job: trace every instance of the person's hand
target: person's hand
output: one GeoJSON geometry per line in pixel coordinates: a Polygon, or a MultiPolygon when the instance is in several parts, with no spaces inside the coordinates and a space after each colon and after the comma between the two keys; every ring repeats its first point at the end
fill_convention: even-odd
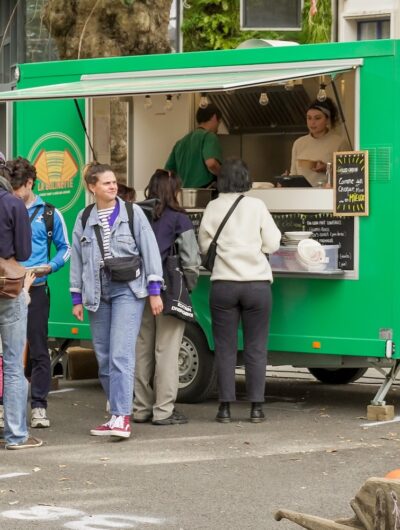
{"type": "Polygon", "coordinates": [[[30,288],[36,277],[36,276],[31,270],[27,270],[25,275],[24,282],[24,290],[28,292],[30,288]]]}
{"type": "Polygon", "coordinates": [[[83,304],[77,304],[73,306],[72,314],[78,319],[76,320],[83,321],[84,316],[83,305],[83,304]]]}
{"type": "Polygon", "coordinates": [[[325,173],[326,171],[326,163],[325,163],[322,161],[319,160],[315,162],[311,169],[316,172],[321,173],[325,173]]]}
{"type": "Polygon", "coordinates": [[[43,265],[43,271],[39,272],[36,273],[36,277],[40,278],[41,277],[46,276],[52,272],[52,269],[50,265],[48,263],[47,265],[43,265]]]}
{"type": "Polygon", "coordinates": [[[153,316],[156,316],[162,313],[163,309],[163,303],[160,295],[150,295],[149,297],[149,301],[151,309],[153,316]]]}

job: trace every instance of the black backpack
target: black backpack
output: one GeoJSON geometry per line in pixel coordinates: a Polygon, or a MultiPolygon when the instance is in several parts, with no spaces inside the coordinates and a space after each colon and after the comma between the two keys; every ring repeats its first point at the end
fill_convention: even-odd
{"type": "MultiPolygon", "coordinates": [[[[44,205],[44,210],[43,217],[46,229],[47,237],[48,262],[50,260],[50,252],[53,236],[54,222],[54,218],[55,206],[49,203],[45,202],[44,205]]],[[[41,205],[37,205],[30,217],[30,222],[32,222],[38,213],[41,208],[41,205]]]]}

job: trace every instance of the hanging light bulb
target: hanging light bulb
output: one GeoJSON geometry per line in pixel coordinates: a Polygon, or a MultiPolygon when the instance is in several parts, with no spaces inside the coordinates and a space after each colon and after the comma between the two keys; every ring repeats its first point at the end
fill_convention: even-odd
{"type": "Polygon", "coordinates": [[[209,102],[206,93],[202,92],[201,95],[199,105],[200,108],[205,109],[209,104],[209,102]]]}
{"type": "Polygon", "coordinates": [[[286,91],[291,91],[293,90],[295,85],[294,80],[289,80],[285,83],[284,87],[286,91]]]}
{"type": "Polygon", "coordinates": [[[167,112],[168,111],[172,110],[173,106],[172,99],[172,95],[167,95],[166,98],[166,102],[164,108],[167,112]]]}
{"type": "Polygon", "coordinates": [[[144,104],[144,108],[147,110],[151,108],[153,103],[150,95],[146,95],[145,98],[144,104]]]}
{"type": "Polygon", "coordinates": [[[326,84],[322,83],[321,82],[317,96],[317,100],[321,102],[325,101],[327,97],[326,88],[326,84]]]}
{"type": "Polygon", "coordinates": [[[259,99],[259,103],[261,106],[265,106],[268,105],[269,101],[269,99],[268,94],[264,91],[262,92],[261,93],[259,99]]]}

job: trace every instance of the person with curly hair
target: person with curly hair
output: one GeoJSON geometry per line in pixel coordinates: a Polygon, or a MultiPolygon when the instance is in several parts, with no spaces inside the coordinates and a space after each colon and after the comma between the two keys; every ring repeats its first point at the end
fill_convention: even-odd
{"type": "MultiPolygon", "coordinates": [[[[26,408],[28,393],[28,384],[24,375],[22,358],[26,340],[27,322],[27,297],[23,290],[16,298],[0,297],[0,336],[3,352],[3,377],[4,387],[3,392],[4,406],[1,411],[5,416],[0,418],[4,428],[5,448],[11,450],[18,450],[38,447],[42,446],[42,440],[31,436],[27,428],[26,413],[26,408]]],[[[24,204],[12,194],[12,189],[9,183],[9,172],[2,161],[0,165],[0,257],[5,259],[14,258],[19,261],[25,260],[30,256],[32,248],[31,230],[27,211],[24,204]]]]}
{"type": "Polygon", "coordinates": [[[31,302],[28,308],[28,328],[27,332],[28,352],[26,374],[31,382],[31,428],[46,428],[50,426],[50,421],[47,415],[47,399],[51,384],[51,364],[48,349],[48,322],[50,307],[49,289],[47,283],[48,275],[55,273],[65,265],[70,257],[70,245],[65,221],[60,211],[47,203],[39,196],[35,194],[35,186],[37,178],[36,169],[27,159],[19,157],[6,163],[10,181],[15,196],[22,200],[26,206],[32,229],[32,252],[27,260],[21,262],[25,267],[31,268],[40,266],[42,270],[36,273],[36,278],[30,291],[31,302]],[[51,215],[53,219],[50,242],[46,223],[46,215],[51,215]],[[55,245],[56,253],[50,258],[49,243],[55,245]]]}

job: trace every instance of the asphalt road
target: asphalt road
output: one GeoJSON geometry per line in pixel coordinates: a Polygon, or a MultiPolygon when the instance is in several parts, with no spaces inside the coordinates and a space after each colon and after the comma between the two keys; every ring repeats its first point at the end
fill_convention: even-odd
{"type": "MultiPolygon", "coordinates": [[[[372,476],[383,476],[390,470],[399,467],[399,422],[374,425],[366,421],[366,407],[377,389],[368,382],[337,387],[327,387],[300,376],[279,375],[267,380],[266,423],[253,425],[247,420],[249,412],[248,404],[240,399],[233,407],[234,422],[225,426],[214,421],[217,404],[215,398],[197,405],[180,405],[179,409],[190,417],[190,424],[177,426],[134,425],[132,438],[126,442],[88,436],[89,429],[105,418],[105,400],[97,381],[63,381],[60,386],[61,391],[51,394],[49,408],[52,425],[50,429],[35,431],[46,442],[42,448],[18,452],[0,450],[0,529],[32,529],[51,530],[62,529],[91,530],[121,528],[188,530],[259,530],[282,530],[299,527],[287,521],[276,522],[272,516],[277,509],[285,508],[331,518],[351,516],[349,501],[366,479],[372,476]]],[[[397,405],[399,389],[395,386],[387,401],[397,405]]],[[[239,380],[238,386],[240,398],[243,387],[239,380]]]]}

